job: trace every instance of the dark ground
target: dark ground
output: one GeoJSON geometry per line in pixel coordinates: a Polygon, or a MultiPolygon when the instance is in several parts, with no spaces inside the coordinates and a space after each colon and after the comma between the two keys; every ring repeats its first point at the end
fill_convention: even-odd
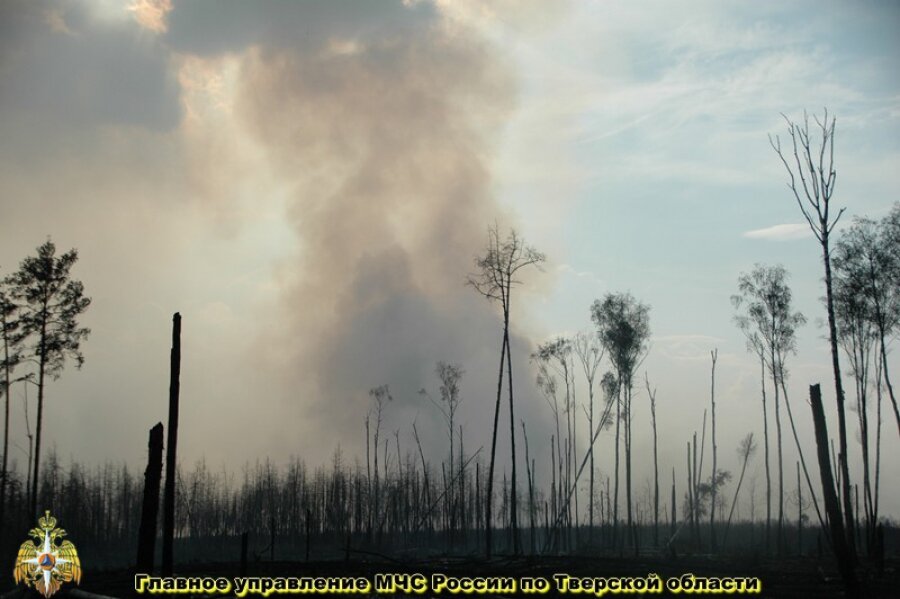
{"type": "MultiPolygon", "coordinates": [[[[676,558],[646,557],[631,558],[563,556],[559,557],[513,558],[498,557],[490,561],[463,558],[397,561],[371,556],[363,559],[311,562],[260,562],[248,564],[247,576],[295,577],[306,576],[363,576],[373,579],[376,573],[421,573],[427,575],[442,573],[451,576],[541,576],[552,580],[553,574],[564,573],[576,576],[627,576],[644,577],[654,572],[664,579],[690,573],[703,577],[717,576],[758,577],[763,583],[761,597],[786,598],[828,598],[849,597],[830,561],[821,561],[810,557],[777,559],[731,558],[688,556],[676,558]]],[[[135,596],[133,574],[126,571],[85,572],[79,590],[119,598],[135,596]]],[[[859,571],[864,584],[856,597],[873,598],[900,598],[900,559],[894,558],[886,562],[883,575],[879,577],[874,571],[859,571]]],[[[189,576],[233,577],[241,575],[238,563],[194,564],[179,565],[176,575],[189,576]]],[[[34,592],[10,594],[12,580],[10,576],[3,580],[4,599],[43,599],[34,592]]],[[[72,592],[73,586],[67,585],[53,599],[90,599],[80,592],[72,592]]],[[[564,596],[552,590],[543,597],[564,596]]],[[[666,592],[651,596],[670,596],[666,592]]],[[[495,596],[529,596],[519,594],[495,596]]],[[[247,595],[252,599],[263,595],[247,595]]],[[[428,593],[418,596],[436,596],[428,593]]],[[[643,596],[636,592],[630,596],[643,596]]],[[[269,597],[279,597],[276,592],[269,597]]]]}

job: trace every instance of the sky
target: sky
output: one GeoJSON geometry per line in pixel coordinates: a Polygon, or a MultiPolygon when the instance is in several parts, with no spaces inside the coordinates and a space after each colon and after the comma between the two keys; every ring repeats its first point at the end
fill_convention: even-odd
{"type": "MultiPolygon", "coordinates": [[[[819,251],[786,184],[787,176],[767,137],[786,134],[785,116],[836,115],[836,205],[847,209],[842,221],[887,214],[900,191],[900,8],[891,2],[633,2],[598,0],[491,2],[438,0],[366,2],[5,0],[0,9],[0,276],[10,273],[49,236],[61,251],[76,247],[80,258],[73,271],[93,301],[82,322],[92,330],[80,372],[71,365],[46,390],[45,437],[64,462],[144,464],[148,428],[166,418],[171,317],[178,310],[184,316],[179,457],[187,469],[198,460],[232,469],[268,457],[281,464],[292,455],[323,464],[338,445],[349,455],[363,456],[370,388],[389,383],[393,396],[384,425],[412,450],[411,425],[418,422],[430,460],[439,461],[447,444],[439,413],[418,391],[437,392],[436,361],[458,362],[464,369],[461,415],[467,449],[489,448],[491,410],[502,331],[499,312],[464,283],[493,223],[516,230],[548,259],[526,275],[512,297],[513,366],[518,412],[540,457],[550,440],[552,415],[535,387],[530,353],[546,338],[591,329],[589,305],[607,293],[627,291],[650,306],[651,348],[641,370],[658,390],[661,472],[683,471],[682,452],[710,403],[710,350],[719,349],[716,380],[720,463],[736,472],[738,440],[751,431],[761,438],[758,368],[732,318],[738,276],[758,263],[784,265],[790,273],[796,307],[806,315],[788,382],[802,440],[812,453],[806,386],[821,381],[827,407],[833,406],[819,251]]],[[[882,512],[900,515],[900,443],[888,419],[883,430],[882,512]]],[[[636,487],[645,488],[650,469],[649,401],[642,387],[635,394],[636,487]]],[[[34,391],[13,389],[12,460],[25,463],[25,398],[33,427],[34,391]]],[[[597,443],[605,476],[614,438],[604,432],[597,443]]],[[[762,460],[756,456],[747,479],[762,494],[762,460]]],[[[785,431],[785,465],[792,472],[796,453],[785,431]]],[[[848,413],[850,441],[857,439],[856,413],[848,413]]],[[[578,402],[587,396],[579,378],[578,402]]]]}

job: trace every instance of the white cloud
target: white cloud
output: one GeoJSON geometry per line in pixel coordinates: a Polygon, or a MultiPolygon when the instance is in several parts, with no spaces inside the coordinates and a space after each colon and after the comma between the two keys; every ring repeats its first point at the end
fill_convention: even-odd
{"type": "Polygon", "coordinates": [[[781,241],[786,241],[807,238],[813,234],[806,223],[788,223],[786,224],[780,224],[760,229],[753,230],[743,233],[742,237],[753,239],[763,239],[781,241]]]}

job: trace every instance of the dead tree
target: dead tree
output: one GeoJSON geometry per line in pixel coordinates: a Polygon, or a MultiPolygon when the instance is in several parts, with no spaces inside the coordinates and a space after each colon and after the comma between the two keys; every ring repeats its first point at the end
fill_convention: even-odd
{"type": "Polygon", "coordinates": [[[534,468],[529,453],[529,449],[527,433],[524,419],[521,423],[525,445],[526,469],[528,487],[529,507],[529,520],[530,530],[529,539],[530,553],[534,555],[536,546],[535,529],[535,521],[534,468]]]}
{"type": "Polygon", "coordinates": [[[814,141],[810,133],[808,115],[804,112],[803,124],[796,124],[784,115],[792,145],[792,162],[783,154],[779,136],[769,137],[770,143],[780,158],[789,176],[788,186],[799,208],[821,248],[825,279],[826,302],[833,375],[837,406],[840,450],[839,465],[845,523],[848,530],[847,543],[852,562],[856,564],[856,555],[851,497],[845,410],[845,396],[842,382],[833,290],[830,239],[832,233],[845,209],[841,208],[834,217],[831,212],[831,204],[836,178],[834,155],[835,117],[830,119],[826,108],[823,121],[813,117],[821,135],[821,142],[817,148],[813,148],[814,141]]]}
{"type": "Polygon", "coordinates": [[[509,335],[511,312],[511,291],[514,286],[521,283],[517,278],[521,271],[529,266],[539,266],[545,259],[544,255],[526,244],[513,229],[502,242],[498,226],[494,225],[488,229],[488,243],[484,256],[476,258],[475,263],[478,272],[469,276],[466,281],[480,294],[491,301],[499,302],[502,310],[503,324],[503,335],[497,396],[494,417],[494,427],[490,463],[486,491],[486,526],[485,549],[487,558],[491,556],[491,519],[493,480],[496,448],[496,438],[502,389],[504,358],[507,368],[510,415],[511,471],[509,506],[513,551],[518,554],[519,544],[516,498],[516,466],[514,400],[509,335]]]}
{"type": "MultiPolygon", "coordinates": [[[[575,338],[573,344],[575,352],[582,366],[588,388],[588,402],[587,414],[589,431],[593,431],[594,425],[594,383],[598,366],[602,360],[604,352],[597,336],[584,333],[579,333],[575,338]]],[[[588,507],[589,515],[589,529],[588,533],[589,543],[593,542],[595,490],[595,462],[593,444],[590,448],[589,499],[588,507]]]]}
{"type": "Polygon", "coordinates": [[[163,576],[171,576],[173,569],[173,553],[175,518],[176,455],[179,407],[180,373],[180,348],[181,316],[176,312],[173,316],[172,343],[170,355],[170,376],[167,449],[166,454],[166,473],[164,497],[164,514],[162,560],[162,565],[161,569],[163,576]]]}
{"type": "MultiPolygon", "coordinates": [[[[439,391],[440,397],[440,403],[436,400],[423,388],[419,392],[435,405],[443,417],[448,428],[449,450],[449,470],[451,474],[455,472],[455,451],[456,429],[455,424],[456,416],[461,400],[459,392],[459,383],[465,371],[459,364],[449,364],[440,360],[436,366],[435,371],[441,382],[439,391]]],[[[448,491],[448,503],[452,508],[449,516],[450,524],[449,537],[452,546],[452,538],[457,524],[457,520],[462,518],[460,513],[458,519],[455,506],[462,496],[457,499],[452,489],[448,491]]]]}
{"type": "Polygon", "coordinates": [[[715,530],[715,513],[717,489],[716,479],[717,477],[717,453],[716,430],[715,391],[715,369],[717,358],[717,348],[711,352],[712,367],[711,365],[711,437],[712,459],[711,493],[710,510],[710,548],[712,552],[716,552],[717,548],[715,530]]]}
{"type": "Polygon", "coordinates": [[[818,459],[825,506],[828,517],[831,545],[834,552],[839,570],[851,596],[856,596],[856,579],[854,569],[855,559],[850,550],[848,538],[850,532],[845,529],[844,523],[845,519],[842,515],[835,488],[828,448],[828,434],[819,384],[810,385],[810,403],[814,424],[818,459]]]}
{"type": "Polygon", "coordinates": [[[148,448],[148,461],[144,476],[144,491],[138,541],[138,546],[136,568],[137,572],[150,574],[153,570],[159,505],[160,486],[162,470],[163,432],[163,423],[158,423],[150,430],[148,448]]]}
{"type": "MultiPolygon", "coordinates": [[[[373,449],[374,463],[373,467],[374,473],[374,485],[373,496],[370,500],[370,509],[379,523],[376,532],[380,538],[382,528],[381,525],[384,521],[383,515],[380,509],[380,484],[378,460],[378,444],[380,435],[380,431],[383,421],[383,414],[387,402],[393,399],[390,393],[389,386],[385,384],[374,388],[370,389],[369,394],[375,402],[375,425],[373,449]]],[[[385,477],[387,473],[387,467],[385,462],[385,477]]]]}
{"type": "Polygon", "coordinates": [[[570,381],[574,375],[571,355],[573,351],[573,343],[569,338],[559,337],[540,345],[531,357],[539,363],[538,384],[551,408],[554,412],[557,434],[559,469],[558,504],[565,507],[565,522],[567,529],[566,542],[571,543],[571,504],[562,502],[563,489],[567,488],[572,478],[574,443],[572,420],[572,397],[570,381]],[[565,400],[564,409],[566,416],[566,427],[565,452],[563,452],[559,421],[559,410],[556,398],[556,385],[555,380],[546,368],[549,366],[564,379],[565,385],[565,400]],[[553,403],[549,402],[552,397],[553,403]]]}
{"type": "Polygon", "coordinates": [[[651,413],[651,420],[653,436],[653,453],[654,475],[654,546],[658,546],[659,520],[659,484],[658,461],[658,445],[656,411],[656,389],[651,389],[649,379],[645,372],[645,381],[650,401],[651,413]]]}
{"type": "MultiPolygon", "coordinates": [[[[751,432],[739,443],[738,452],[742,460],[742,467],[737,486],[735,491],[722,539],[722,544],[724,546],[738,499],[740,491],[749,459],[756,450],[756,446],[753,441],[753,433],[751,432]]],[[[751,515],[751,523],[753,523],[753,518],[751,515]]]]}
{"type": "Polygon", "coordinates": [[[670,523],[671,535],[673,538],[676,532],[677,520],[676,488],[675,469],[673,466],[672,471],[671,503],[670,523]]]}

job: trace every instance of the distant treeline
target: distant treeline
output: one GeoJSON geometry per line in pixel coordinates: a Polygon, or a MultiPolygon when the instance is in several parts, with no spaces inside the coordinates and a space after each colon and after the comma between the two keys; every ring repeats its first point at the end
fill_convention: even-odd
{"type": "MultiPolygon", "coordinates": [[[[354,559],[372,552],[394,557],[476,553],[483,551],[485,476],[482,462],[467,455],[455,476],[449,477],[445,467],[422,463],[409,453],[398,462],[396,450],[385,455],[377,484],[360,462],[348,463],[337,449],[330,465],[312,468],[297,458],[280,469],[267,461],[245,466],[239,474],[210,468],[202,460],[189,470],[179,469],[176,529],[176,561],[238,561],[241,533],[249,533],[249,560],[354,559]]],[[[84,563],[95,570],[133,566],[141,506],[142,478],[123,465],[108,464],[91,468],[75,463],[65,467],[52,451],[42,466],[38,505],[51,511],[79,549],[84,563]]],[[[523,549],[525,553],[618,553],[624,549],[624,538],[619,536],[620,547],[611,547],[613,528],[603,492],[597,506],[598,523],[591,532],[587,526],[554,527],[545,494],[536,489],[534,501],[520,489],[519,506],[523,549]]],[[[649,492],[634,507],[641,553],[702,551],[690,528],[666,515],[666,532],[679,531],[671,547],[654,547],[652,503],[649,492]]],[[[25,480],[10,471],[7,518],[3,525],[3,556],[10,559],[34,523],[27,510],[25,480]]],[[[759,553],[764,545],[764,525],[761,518],[752,523],[746,519],[733,525],[727,544],[718,551],[746,554],[759,553]]],[[[818,528],[804,520],[800,529],[796,521],[786,524],[790,553],[815,554],[829,549],[818,528]]],[[[511,552],[508,481],[504,475],[496,492],[495,549],[498,553],[511,552]]],[[[886,528],[887,553],[897,552],[898,527],[888,522],[886,528]]]]}

